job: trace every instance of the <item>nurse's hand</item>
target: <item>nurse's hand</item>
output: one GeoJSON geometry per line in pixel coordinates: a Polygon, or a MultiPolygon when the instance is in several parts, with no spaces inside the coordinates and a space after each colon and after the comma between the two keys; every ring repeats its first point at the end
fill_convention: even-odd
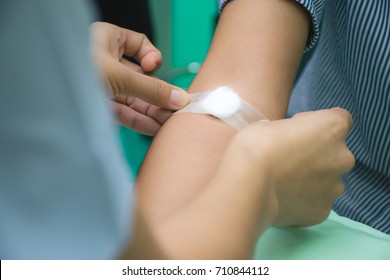
{"type": "Polygon", "coordinates": [[[158,70],[162,63],[162,57],[160,51],[154,47],[145,35],[107,23],[96,22],[91,25],[91,41],[92,53],[99,69],[104,82],[108,90],[112,96],[113,106],[118,118],[118,120],[121,124],[145,134],[154,135],[164,122],[168,119],[172,112],[185,106],[188,102],[187,94],[183,90],[151,76],[154,71],[158,70]],[[134,58],[139,64],[132,63],[123,56],[134,58]]]}
{"type": "Polygon", "coordinates": [[[319,223],[328,217],[334,201],[343,191],[342,176],[354,166],[355,158],[347,147],[345,142],[346,136],[352,125],[352,116],[346,111],[339,108],[298,114],[291,119],[254,124],[239,132],[232,141],[235,158],[231,158],[230,161],[234,160],[237,168],[241,168],[248,178],[252,177],[253,183],[266,181],[266,185],[272,189],[269,201],[273,203],[276,215],[273,226],[305,226],[319,223]],[[263,165],[265,173],[258,171],[263,165]]]}

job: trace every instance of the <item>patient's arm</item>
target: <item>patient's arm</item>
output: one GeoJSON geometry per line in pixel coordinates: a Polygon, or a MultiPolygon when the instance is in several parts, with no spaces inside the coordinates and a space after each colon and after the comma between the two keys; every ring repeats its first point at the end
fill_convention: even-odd
{"type": "Polygon", "coordinates": [[[138,215],[136,219],[133,238],[122,257],[143,259],[150,258],[211,259],[237,259],[250,258],[259,235],[271,225],[311,225],[321,222],[329,215],[333,202],[343,189],[341,182],[342,174],[351,169],[354,163],[354,157],[345,145],[345,138],[352,125],[351,114],[341,109],[331,109],[296,115],[290,119],[252,124],[234,136],[209,182],[197,196],[157,225],[153,224],[153,231],[148,230],[148,222],[138,215]]]}
{"type": "MultiPolygon", "coordinates": [[[[210,51],[202,68],[190,88],[189,92],[203,91],[223,85],[230,86],[255,107],[263,112],[270,119],[279,119],[285,116],[290,93],[308,35],[309,27],[309,20],[304,10],[293,1],[279,0],[234,0],[226,6],[220,18],[210,51]]],[[[216,169],[217,164],[227,145],[236,131],[219,120],[209,116],[183,113],[172,117],[163,127],[156,137],[146,157],[138,177],[138,186],[142,205],[148,218],[153,223],[163,220],[198,194],[208,181],[216,169]]]]}

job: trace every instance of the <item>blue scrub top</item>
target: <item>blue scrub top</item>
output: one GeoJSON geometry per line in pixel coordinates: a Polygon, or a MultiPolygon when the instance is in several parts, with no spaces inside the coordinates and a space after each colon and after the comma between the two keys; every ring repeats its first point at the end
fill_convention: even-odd
{"type": "Polygon", "coordinates": [[[90,8],[85,1],[77,0],[37,0],[33,1],[15,0],[3,0],[0,5],[0,188],[0,259],[106,259],[118,256],[130,236],[132,219],[131,196],[131,182],[123,159],[104,91],[92,66],[89,51],[89,34],[88,25],[92,19],[90,8]]]}

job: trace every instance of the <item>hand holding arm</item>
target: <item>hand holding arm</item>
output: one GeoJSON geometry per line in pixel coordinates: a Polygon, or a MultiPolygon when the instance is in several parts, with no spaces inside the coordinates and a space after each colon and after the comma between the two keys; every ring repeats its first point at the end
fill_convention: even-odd
{"type": "Polygon", "coordinates": [[[153,236],[143,218],[138,216],[134,239],[125,256],[131,258],[161,258],[166,257],[184,259],[236,259],[251,258],[258,237],[271,225],[311,225],[321,222],[328,216],[333,202],[342,192],[341,176],[354,166],[354,157],[345,145],[345,138],[352,124],[351,116],[347,111],[340,109],[331,109],[315,112],[311,112],[297,115],[291,119],[269,122],[254,123],[234,136],[216,169],[215,173],[199,194],[181,208],[172,213],[159,223],[152,226],[153,236]]]}

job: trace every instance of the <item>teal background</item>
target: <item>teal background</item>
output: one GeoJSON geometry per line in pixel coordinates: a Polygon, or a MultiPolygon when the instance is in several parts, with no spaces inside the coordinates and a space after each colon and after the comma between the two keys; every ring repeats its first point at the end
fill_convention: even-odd
{"type": "MultiPolygon", "coordinates": [[[[207,54],[215,28],[216,22],[218,15],[218,8],[217,1],[203,0],[192,1],[172,0],[172,69],[185,67],[192,62],[203,62],[207,54]]],[[[183,88],[187,88],[196,74],[183,74],[173,79],[172,83],[183,88]]]]}

